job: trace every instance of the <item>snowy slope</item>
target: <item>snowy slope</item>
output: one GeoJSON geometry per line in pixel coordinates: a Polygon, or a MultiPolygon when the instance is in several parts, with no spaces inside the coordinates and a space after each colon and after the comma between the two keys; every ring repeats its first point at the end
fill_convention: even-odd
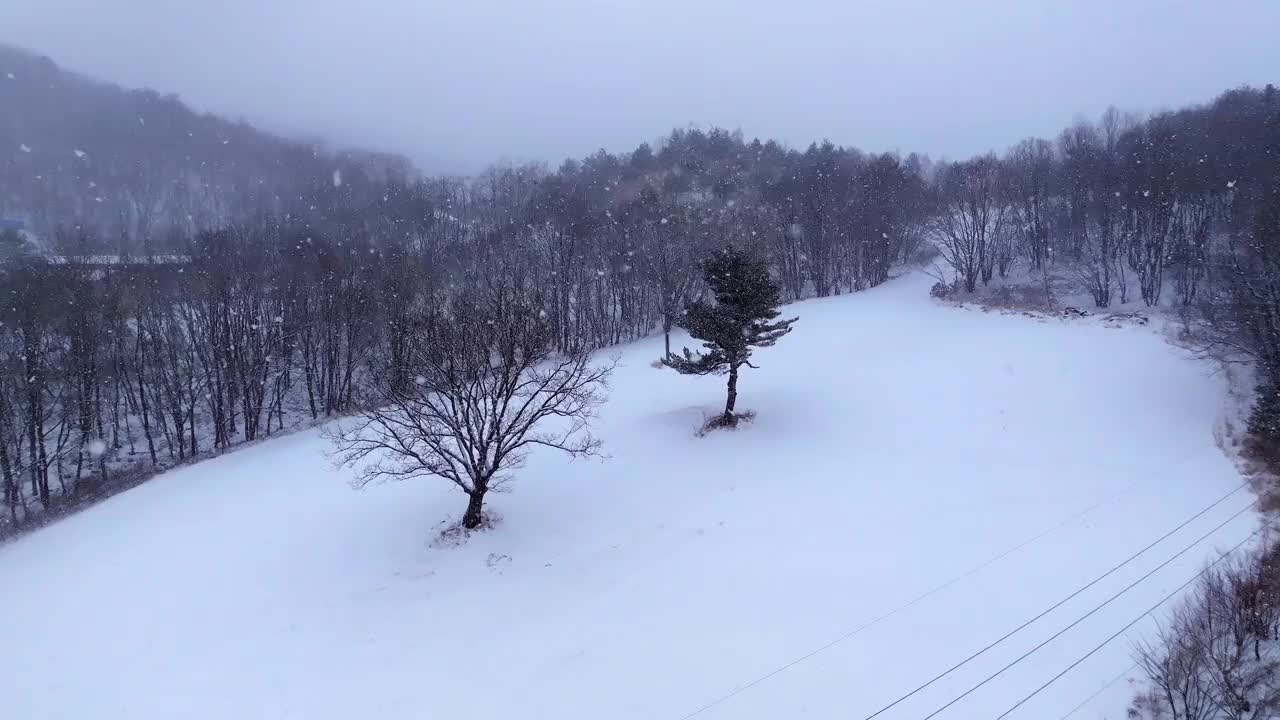
{"type": "MultiPolygon", "coordinates": [[[[1222,379],[1145,328],[1107,328],[1095,321],[1049,321],[942,306],[927,298],[928,278],[915,274],[862,294],[796,304],[797,329],[743,375],[739,406],[760,413],[746,429],[697,439],[692,430],[724,401],[720,379],[682,377],[652,368],[661,338],[627,346],[598,429],[612,458],[590,463],[534,454],[509,493],[491,498],[503,524],[455,549],[429,546],[441,522],[459,516],[464,499],[440,481],[378,485],[356,493],[326,457],[327,443],[313,430],[174,471],[0,550],[0,693],[6,718],[623,718],[677,720],[888,612],[893,615],[697,714],[697,718],[862,718],[1056,602],[1242,483],[1211,432],[1226,394],[1222,379]]],[[[950,709],[941,718],[994,717],[1195,573],[1205,558],[1247,536],[1256,520],[1247,512],[1153,577],[950,709]]],[[[1243,489],[1131,564],[957,672],[879,717],[921,718],[1098,604],[1249,503],[1243,489]]],[[[1015,717],[1058,718],[1131,663],[1122,638],[1025,705],[1015,717]]],[[[1129,691],[1121,681],[1074,716],[1122,718],[1129,691]]]]}

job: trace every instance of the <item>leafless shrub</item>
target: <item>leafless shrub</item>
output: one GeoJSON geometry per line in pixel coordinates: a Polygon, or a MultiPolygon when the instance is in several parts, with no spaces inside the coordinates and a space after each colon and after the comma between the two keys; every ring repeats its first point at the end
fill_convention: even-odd
{"type": "Polygon", "coordinates": [[[1280,637],[1276,636],[1280,626],[1280,552],[1274,546],[1233,560],[1225,560],[1207,570],[1199,579],[1193,592],[1178,608],[1152,639],[1135,644],[1135,658],[1150,680],[1149,689],[1135,700],[1129,716],[1149,720],[1168,717],[1180,720],[1261,720],[1280,713],[1280,637]]]}
{"type": "Polygon", "coordinates": [[[490,529],[500,524],[502,520],[501,515],[489,510],[481,512],[480,523],[474,528],[467,528],[462,519],[447,523],[430,544],[432,548],[443,549],[453,548],[463,545],[472,533],[490,529]]]}
{"type": "Polygon", "coordinates": [[[741,423],[748,423],[754,420],[756,416],[755,411],[744,411],[746,412],[734,413],[731,417],[727,417],[723,414],[719,414],[709,417],[703,424],[695,434],[698,437],[704,437],[710,432],[721,429],[735,430],[741,423]]]}

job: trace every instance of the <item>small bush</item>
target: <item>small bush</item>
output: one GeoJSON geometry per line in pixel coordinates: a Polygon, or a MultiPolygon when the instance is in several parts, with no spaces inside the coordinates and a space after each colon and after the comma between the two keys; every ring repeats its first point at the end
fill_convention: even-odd
{"type": "Polygon", "coordinates": [[[935,282],[930,290],[930,296],[937,299],[944,299],[950,296],[952,289],[949,284],[942,282],[935,282]]]}
{"type": "Polygon", "coordinates": [[[486,510],[481,513],[481,522],[478,527],[469,529],[464,526],[461,518],[447,524],[436,536],[430,544],[432,548],[443,549],[462,546],[472,534],[491,529],[498,525],[501,521],[501,515],[492,511],[486,510]]]}
{"type": "Polygon", "coordinates": [[[753,411],[746,411],[741,413],[736,413],[727,418],[722,414],[715,415],[707,419],[695,435],[698,437],[703,437],[709,432],[721,429],[735,430],[740,424],[751,422],[757,414],[753,411]]]}

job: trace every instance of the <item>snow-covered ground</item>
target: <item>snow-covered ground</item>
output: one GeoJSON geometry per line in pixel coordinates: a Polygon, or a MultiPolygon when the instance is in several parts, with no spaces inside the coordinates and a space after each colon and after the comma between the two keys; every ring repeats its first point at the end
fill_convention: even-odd
{"type": "MultiPolygon", "coordinates": [[[[459,517],[465,499],[442,481],[380,485],[353,492],[314,429],[172,472],[0,549],[0,715],[13,718],[304,718],[517,718],[678,720],[840,638],[844,639],[712,706],[696,718],[863,718],[1058,601],[1243,482],[1213,438],[1226,396],[1222,378],[1144,327],[1107,327],[1101,320],[1045,320],[946,306],[926,297],[931,279],[916,273],[866,293],[795,304],[796,329],[743,374],[739,407],[759,414],[744,430],[693,437],[703,415],[722,407],[722,379],[684,377],[652,368],[661,338],[626,346],[597,430],[612,457],[602,463],[535,454],[508,493],[490,500],[502,523],[454,548],[430,545],[442,522],[459,517]]],[[[938,716],[942,718],[993,718],[1194,574],[1208,556],[1247,537],[1257,521],[1249,511],[1135,588],[938,716]]],[[[920,719],[1140,577],[1251,502],[1242,489],[1130,564],[969,664],[879,717],[920,719]]],[[[1122,637],[1022,707],[1014,718],[1059,718],[1131,665],[1122,637]]],[[[1131,689],[1118,681],[1073,716],[1122,718],[1131,689]]]]}

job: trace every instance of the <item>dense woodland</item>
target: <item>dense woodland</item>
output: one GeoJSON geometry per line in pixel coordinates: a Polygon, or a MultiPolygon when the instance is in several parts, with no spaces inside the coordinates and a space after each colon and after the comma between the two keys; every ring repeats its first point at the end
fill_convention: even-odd
{"type": "Polygon", "coordinates": [[[1111,110],[1096,123],[1077,123],[1053,139],[1025,139],[1003,154],[937,164],[920,155],[872,154],[823,142],[801,151],[723,130],[682,129],[623,154],[598,153],[553,170],[537,165],[493,168],[471,179],[421,177],[401,159],[365,153],[330,153],[190,111],[175,99],[93,83],[20,51],[0,50],[0,145],[0,215],[26,220],[30,232],[0,236],[4,306],[0,311],[0,469],[6,519],[12,526],[154,470],[352,409],[370,363],[394,362],[413,347],[414,317],[470,290],[500,289],[540,308],[560,350],[581,351],[670,330],[687,302],[706,292],[697,264],[715,249],[733,244],[765,260],[785,300],[852,292],[885,282],[894,267],[937,249],[953,280],[935,291],[965,293],[1013,272],[1066,273],[1086,285],[1099,308],[1136,301],[1180,307],[1204,345],[1258,359],[1264,382],[1280,380],[1280,103],[1274,88],[1231,90],[1210,104],[1138,119],[1111,110]]]}

